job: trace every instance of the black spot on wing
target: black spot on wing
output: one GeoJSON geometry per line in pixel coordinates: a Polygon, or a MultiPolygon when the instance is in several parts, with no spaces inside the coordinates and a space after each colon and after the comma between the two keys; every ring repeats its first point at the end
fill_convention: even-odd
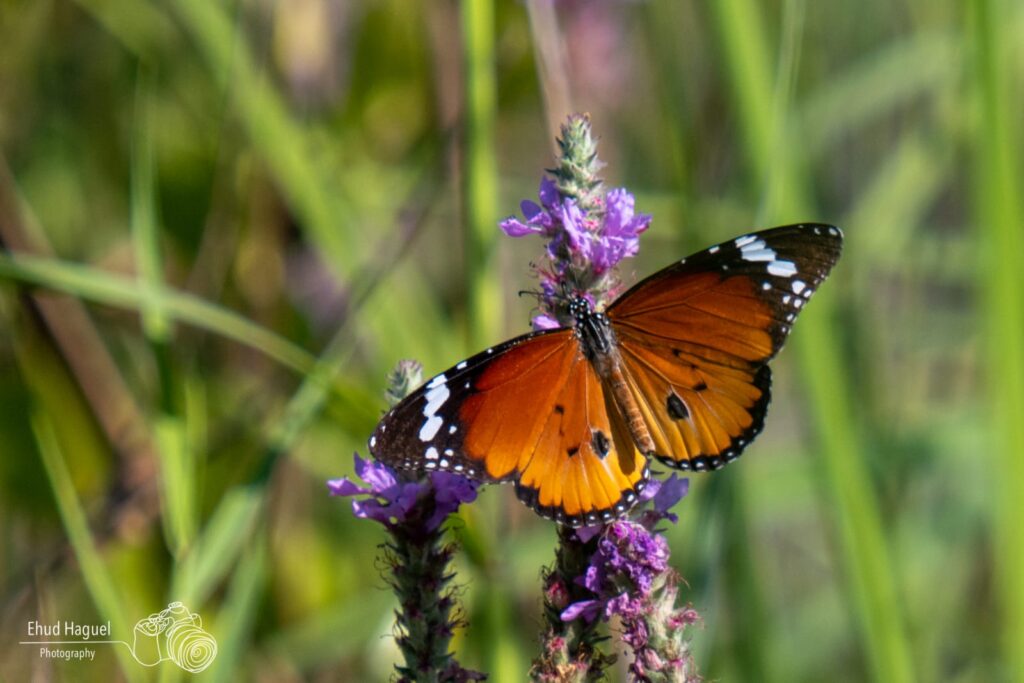
{"type": "Polygon", "coordinates": [[[672,418],[678,420],[689,418],[689,412],[683,400],[673,392],[667,396],[667,411],[672,418]]]}

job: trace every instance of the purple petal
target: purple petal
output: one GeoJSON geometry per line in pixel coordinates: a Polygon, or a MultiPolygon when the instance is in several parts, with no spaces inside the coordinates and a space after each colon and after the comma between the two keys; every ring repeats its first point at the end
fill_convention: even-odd
{"type": "Polygon", "coordinates": [[[677,474],[673,473],[671,477],[663,482],[653,497],[653,509],[660,513],[666,513],[688,493],[689,482],[688,478],[680,478],[677,474]]]}
{"type": "Polygon", "coordinates": [[[539,191],[539,196],[544,207],[550,210],[554,208],[559,202],[560,198],[557,187],[554,181],[547,176],[543,176],[540,182],[539,191]]]}
{"type": "Polygon", "coordinates": [[[621,188],[609,190],[606,196],[606,208],[603,236],[620,236],[633,217],[634,209],[634,198],[629,192],[621,188]]]}
{"type": "Polygon", "coordinates": [[[327,483],[330,495],[339,496],[350,496],[362,494],[368,494],[372,491],[367,488],[359,486],[345,477],[339,479],[329,480],[327,483]]]}
{"type": "Polygon", "coordinates": [[[435,508],[427,523],[428,529],[432,530],[438,528],[449,514],[456,512],[462,503],[472,502],[477,497],[477,483],[461,475],[444,472],[433,472],[431,476],[431,482],[434,488],[435,508]]]}
{"type": "Polygon", "coordinates": [[[396,485],[397,480],[392,470],[384,464],[375,462],[368,459],[364,460],[354,453],[355,468],[356,473],[362,480],[369,484],[373,492],[378,494],[391,488],[396,485]]]}
{"type": "Polygon", "coordinates": [[[567,622],[572,621],[582,616],[589,622],[593,620],[598,614],[601,606],[599,600],[585,600],[570,604],[560,615],[561,620],[567,622]]]}
{"type": "Polygon", "coordinates": [[[554,220],[548,212],[530,200],[523,200],[520,206],[523,214],[530,226],[539,226],[544,228],[543,232],[550,233],[549,229],[553,226],[554,220]]]}
{"type": "Polygon", "coordinates": [[[635,201],[633,195],[621,187],[609,191],[606,195],[606,210],[604,228],[601,236],[616,237],[635,237],[648,228],[651,217],[645,214],[634,216],[634,207],[635,201]]]}
{"type": "Polygon", "coordinates": [[[602,569],[592,564],[587,567],[582,580],[581,584],[593,593],[601,593],[602,583],[604,578],[602,569]]]}
{"type": "Polygon", "coordinates": [[[391,506],[385,506],[375,499],[371,498],[367,499],[352,499],[352,509],[355,516],[360,518],[369,519],[385,524],[387,524],[392,516],[391,506]]]}
{"type": "MultiPolygon", "coordinates": [[[[598,535],[604,529],[604,525],[593,525],[582,527],[576,530],[577,537],[581,542],[586,543],[598,535]]],[[[656,482],[655,481],[650,481],[648,487],[652,484],[656,482]]]]}
{"type": "Polygon", "coordinates": [[[557,319],[547,314],[541,314],[534,317],[531,322],[534,330],[536,331],[559,328],[561,325],[557,319]]]}
{"type": "Polygon", "coordinates": [[[662,486],[662,481],[657,479],[651,478],[644,489],[638,496],[638,505],[648,501],[654,498],[660,490],[662,486]]]}
{"type": "Polygon", "coordinates": [[[590,260],[590,251],[592,235],[585,228],[585,217],[581,209],[571,200],[566,200],[562,205],[559,212],[564,232],[568,239],[569,248],[571,252],[584,258],[590,260]]]}
{"type": "Polygon", "coordinates": [[[532,226],[523,223],[514,217],[510,217],[500,222],[499,227],[506,235],[513,237],[521,237],[530,234],[535,234],[540,232],[540,230],[532,226]]]}

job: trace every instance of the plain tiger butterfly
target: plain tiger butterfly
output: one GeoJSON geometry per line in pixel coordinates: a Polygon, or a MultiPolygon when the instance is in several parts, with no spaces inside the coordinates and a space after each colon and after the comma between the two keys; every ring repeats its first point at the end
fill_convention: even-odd
{"type": "Polygon", "coordinates": [[[514,482],[518,497],[543,516],[571,526],[599,523],[622,515],[632,507],[649,478],[649,458],[682,470],[715,470],[734,460],[761,431],[770,397],[771,374],[768,364],[785,342],[796,317],[839,259],[842,231],[827,224],[800,224],[748,234],[692,255],[639,282],[603,311],[593,310],[587,299],[576,296],[570,304],[573,326],[526,334],[479,353],[432,378],[389,411],[378,424],[369,442],[371,454],[388,465],[421,471],[448,470],[484,482],[514,482]]]}

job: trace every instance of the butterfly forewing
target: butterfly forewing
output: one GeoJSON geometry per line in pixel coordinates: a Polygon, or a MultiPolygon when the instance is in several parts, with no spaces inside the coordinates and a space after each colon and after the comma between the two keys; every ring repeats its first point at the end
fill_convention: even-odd
{"type": "Polygon", "coordinates": [[[450,470],[487,482],[515,481],[518,497],[543,515],[574,526],[618,517],[634,504],[647,479],[646,458],[613,422],[598,379],[570,329],[523,336],[478,355],[436,376],[386,415],[371,438],[370,450],[378,459],[398,467],[417,470],[450,470]]]}
{"type": "Polygon", "coordinates": [[[755,233],[706,249],[645,279],[622,296],[608,311],[631,392],[643,415],[657,450],[650,454],[673,466],[688,469],[716,468],[735,458],[761,430],[770,397],[770,371],[765,363],[779,351],[792,327],[793,321],[839,257],[842,237],[837,227],[812,224],[782,227],[755,233]]]}

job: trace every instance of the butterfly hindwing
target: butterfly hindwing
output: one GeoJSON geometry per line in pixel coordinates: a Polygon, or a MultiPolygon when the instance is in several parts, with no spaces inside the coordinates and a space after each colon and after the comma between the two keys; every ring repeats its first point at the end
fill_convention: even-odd
{"type": "Polygon", "coordinates": [[[570,361],[571,367],[568,377],[550,409],[535,447],[521,462],[521,475],[516,485],[517,496],[542,515],[573,526],[596,523],[620,516],[636,502],[636,495],[645,487],[648,474],[646,457],[637,449],[612,402],[608,399],[599,379],[589,362],[580,353],[570,361]]]}
{"type": "Polygon", "coordinates": [[[485,482],[515,482],[518,496],[541,514],[575,527],[620,515],[634,503],[647,478],[646,459],[613,423],[602,387],[570,329],[527,334],[475,356],[434,377],[382,418],[370,441],[370,451],[381,461],[404,469],[454,471],[485,482]]]}
{"type": "Polygon", "coordinates": [[[836,262],[841,248],[842,233],[832,226],[813,224],[777,228],[747,235],[704,250],[645,279],[622,296],[608,311],[631,392],[644,417],[657,450],[651,454],[672,466],[687,469],[717,468],[734,459],[761,430],[770,397],[770,371],[766,363],[780,350],[799,312],[836,262]]]}

